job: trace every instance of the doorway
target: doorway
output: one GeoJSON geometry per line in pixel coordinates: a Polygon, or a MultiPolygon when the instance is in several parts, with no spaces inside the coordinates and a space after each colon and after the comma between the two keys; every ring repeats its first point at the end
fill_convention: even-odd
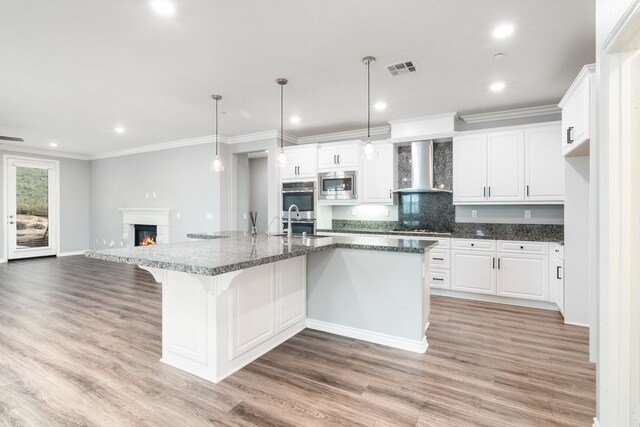
{"type": "Polygon", "coordinates": [[[4,249],[8,260],[57,255],[58,249],[58,209],[59,205],[58,194],[58,173],[59,165],[58,161],[4,155],[4,183],[5,243],[4,249]]]}

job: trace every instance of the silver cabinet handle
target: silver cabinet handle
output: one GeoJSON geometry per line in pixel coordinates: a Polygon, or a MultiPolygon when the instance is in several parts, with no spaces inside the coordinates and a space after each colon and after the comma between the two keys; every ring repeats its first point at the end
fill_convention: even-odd
{"type": "Polygon", "coordinates": [[[486,186],[483,186],[483,197],[486,197],[486,186]]]}
{"type": "Polygon", "coordinates": [[[444,279],[440,278],[432,278],[432,280],[440,281],[444,281],[444,279]]]}
{"type": "Polygon", "coordinates": [[[14,224],[14,221],[10,221],[9,224],[14,224]]]}
{"type": "Polygon", "coordinates": [[[528,184],[526,187],[526,196],[529,197],[530,193],[529,186],[528,184]]]}
{"type": "Polygon", "coordinates": [[[567,128],[567,143],[569,144],[574,142],[573,139],[573,135],[572,135],[574,127],[572,126],[567,128]]]}
{"type": "Polygon", "coordinates": [[[494,256],[492,259],[493,266],[492,267],[494,270],[496,266],[495,264],[497,263],[495,262],[496,260],[494,256]]]}
{"type": "Polygon", "coordinates": [[[491,197],[491,188],[489,185],[488,190],[488,197],[491,197]]]}
{"type": "Polygon", "coordinates": [[[498,258],[498,269],[502,268],[501,267],[501,260],[502,259],[498,258]]]}
{"type": "Polygon", "coordinates": [[[339,165],[340,163],[340,155],[337,155],[337,159],[339,165]]]}
{"type": "Polygon", "coordinates": [[[438,258],[434,257],[433,260],[438,260],[442,261],[445,259],[443,258],[438,258]]]}

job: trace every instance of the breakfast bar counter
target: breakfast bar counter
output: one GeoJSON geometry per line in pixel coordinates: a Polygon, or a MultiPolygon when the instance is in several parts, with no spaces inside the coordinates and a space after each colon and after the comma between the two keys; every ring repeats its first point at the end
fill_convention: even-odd
{"type": "Polygon", "coordinates": [[[217,383],[307,327],[416,352],[427,350],[426,330],[429,311],[428,259],[425,255],[437,242],[431,241],[368,236],[360,237],[325,237],[311,238],[257,235],[240,232],[190,234],[192,241],[152,246],[101,250],[87,253],[89,258],[137,265],[149,271],[162,286],[162,362],[217,383]]]}

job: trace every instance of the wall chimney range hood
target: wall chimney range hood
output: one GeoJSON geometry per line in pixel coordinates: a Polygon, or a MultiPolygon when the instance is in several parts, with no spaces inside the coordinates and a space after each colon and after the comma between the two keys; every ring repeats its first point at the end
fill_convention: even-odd
{"type": "Polygon", "coordinates": [[[433,174],[433,140],[423,140],[421,141],[415,141],[411,143],[411,167],[412,183],[411,187],[393,191],[396,193],[418,193],[441,192],[452,193],[452,191],[447,189],[438,188],[434,185],[433,174]]]}

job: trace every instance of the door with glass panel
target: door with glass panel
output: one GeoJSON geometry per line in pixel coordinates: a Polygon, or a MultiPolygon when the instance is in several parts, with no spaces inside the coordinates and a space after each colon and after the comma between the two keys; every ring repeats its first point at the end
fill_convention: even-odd
{"type": "Polygon", "coordinates": [[[15,259],[55,255],[57,251],[58,224],[57,217],[57,184],[58,163],[54,161],[37,160],[9,157],[5,157],[6,176],[7,216],[6,220],[7,256],[8,260],[15,259]]]}

